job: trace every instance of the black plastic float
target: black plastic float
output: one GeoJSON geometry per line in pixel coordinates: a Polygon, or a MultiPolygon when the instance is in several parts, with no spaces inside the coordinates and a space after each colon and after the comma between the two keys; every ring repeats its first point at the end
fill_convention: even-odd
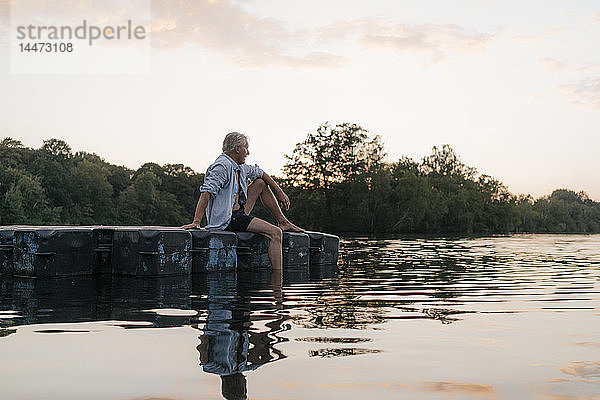
{"type": "Polygon", "coordinates": [[[237,269],[240,271],[252,271],[270,269],[271,265],[268,254],[269,240],[266,236],[249,232],[235,232],[238,241],[237,248],[237,258],[238,262],[237,269]]]}
{"type": "Polygon", "coordinates": [[[12,269],[12,264],[14,248],[14,229],[11,227],[5,227],[0,230],[0,274],[4,272],[7,273],[12,269]]]}
{"type": "Polygon", "coordinates": [[[155,227],[115,227],[113,235],[112,258],[112,273],[120,275],[143,276],[184,275],[190,274],[192,270],[192,262],[190,254],[192,243],[191,235],[187,231],[173,228],[155,227]]]}
{"type": "MultiPolygon", "coordinates": [[[[141,276],[184,275],[214,271],[251,272],[265,271],[271,268],[268,253],[269,239],[265,236],[248,232],[237,232],[194,230],[183,230],[178,228],[154,227],[93,226],[87,227],[61,227],[1,226],[0,231],[0,274],[19,276],[50,277],[102,274],[141,276]]],[[[314,266],[336,266],[338,258],[339,238],[333,235],[315,232],[299,233],[283,232],[283,254],[284,270],[300,279],[313,274],[314,266]]]]}
{"type": "Polygon", "coordinates": [[[323,265],[328,264],[337,264],[339,248],[339,237],[334,235],[317,232],[306,232],[310,239],[310,263],[323,265]]]}
{"type": "Polygon", "coordinates": [[[237,238],[234,232],[223,231],[189,230],[192,238],[192,272],[195,273],[217,271],[236,271],[237,259],[237,238]]]}
{"type": "Polygon", "coordinates": [[[93,250],[94,254],[94,274],[108,274],[112,273],[112,258],[114,234],[114,228],[108,227],[99,227],[93,229],[94,235],[94,246],[93,250]]]}
{"type": "Polygon", "coordinates": [[[282,241],[283,253],[283,264],[290,269],[306,270],[308,273],[309,263],[309,252],[310,240],[307,234],[303,233],[289,232],[284,232],[282,241]]]}
{"type": "Polygon", "coordinates": [[[8,272],[20,276],[50,277],[88,275],[93,273],[94,258],[93,245],[93,229],[89,227],[36,227],[32,228],[20,228],[14,229],[13,240],[13,256],[12,265],[8,267],[8,272]]]}

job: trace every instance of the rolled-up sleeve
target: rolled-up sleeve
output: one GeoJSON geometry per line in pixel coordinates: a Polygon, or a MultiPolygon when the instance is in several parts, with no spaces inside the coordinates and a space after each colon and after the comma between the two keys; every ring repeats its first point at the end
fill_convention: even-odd
{"type": "Polygon", "coordinates": [[[250,165],[244,164],[243,163],[242,168],[244,168],[249,179],[253,181],[259,178],[262,178],[263,174],[263,170],[257,165],[256,164],[252,166],[250,165]]]}
{"type": "Polygon", "coordinates": [[[208,169],[203,183],[200,188],[200,192],[207,192],[214,197],[227,182],[228,178],[227,170],[225,166],[221,164],[215,164],[208,169]]]}

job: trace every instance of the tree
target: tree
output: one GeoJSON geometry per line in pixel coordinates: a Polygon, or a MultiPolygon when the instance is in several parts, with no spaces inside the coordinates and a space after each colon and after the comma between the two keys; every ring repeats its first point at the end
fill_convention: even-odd
{"type": "Polygon", "coordinates": [[[416,232],[423,229],[425,221],[430,225],[437,226],[441,214],[447,211],[438,207],[433,208],[432,203],[434,200],[434,193],[427,177],[423,176],[421,166],[411,158],[404,156],[390,167],[393,180],[392,189],[392,197],[390,200],[393,206],[393,212],[389,221],[391,225],[390,231],[395,232],[403,232],[407,233],[416,232]]]}
{"type": "Polygon", "coordinates": [[[45,141],[42,147],[35,154],[35,156],[29,168],[32,174],[41,178],[41,183],[47,193],[50,205],[61,209],[61,222],[64,224],[73,224],[78,223],[72,212],[74,208],[73,195],[77,189],[74,185],[72,177],[75,167],[74,160],[70,151],[70,147],[63,141],[55,139],[50,139],[45,141]]]}
{"type": "Polygon", "coordinates": [[[316,133],[309,133],[306,139],[302,142],[297,144],[291,156],[286,155],[287,161],[283,169],[285,176],[291,184],[307,189],[329,189],[335,184],[350,180],[365,173],[382,162],[384,155],[383,147],[380,136],[369,138],[365,129],[355,124],[343,123],[332,127],[328,122],[318,127],[316,133]]]}
{"type": "Polygon", "coordinates": [[[184,212],[182,207],[178,202],[174,194],[160,190],[161,182],[161,178],[156,176],[153,172],[145,171],[134,177],[132,184],[119,195],[119,212],[121,223],[130,224],[163,225],[181,225],[189,219],[189,215],[184,212]]]}
{"type": "Polygon", "coordinates": [[[114,223],[116,219],[115,203],[112,197],[113,189],[108,180],[108,171],[103,167],[101,163],[93,162],[86,159],[78,163],[71,176],[73,184],[74,191],[72,195],[74,206],[72,213],[77,224],[95,224],[93,223],[107,224],[114,223]]]}
{"type": "Polygon", "coordinates": [[[0,143],[0,166],[7,167],[5,168],[11,167],[15,168],[20,169],[24,167],[23,163],[26,155],[29,151],[29,149],[25,149],[20,141],[13,139],[9,137],[5,137],[0,143]]]}
{"type": "Polygon", "coordinates": [[[116,199],[131,183],[131,178],[133,171],[123,166],[118,166],[110,164],[107,166],[108,172],[108,176],[107,178],[113,189],[112,197],[116,199]]]}
{"type": "Polygon", "coordinates": [[[138,225],[141,224],[151,224],[158,212],[160,200],[157,188],[160,184],[160,180],[153,172],[144,172],[136,177],[133,183],[125,190],[120,194],[118,203],[119,205],[119,214],[121,223],[138,225]]]}
{"type": "Polygon", "coordinates": [[[477,173],[476,169],[465,165],[454,151],[448,144],[444,144],[441,149],[435,146],[432,149],[432,154],[423,158],[422,163],[422,168],[426,174],[437,174],[445,176],[457,176],[466,179],[473,179],[477,173]]]}
{"type": "Polygon", "coordinates": [[[40,183],[40,179],[31,175],[26,171],[10,168],[7,170],[9,179],[7,190],[0,202],[1,207],[0,224],[35,224],[56,223],[58,215],[57,210],[49,206],[46,194],[40,183]]]}
{"type": "Polygon", "coordinates": [[[65,141],[57,139],[52,138],[44,141],[43,143],[42,150],[46,151],[52,155],[56,157],[64,159],[71,158],[73,155],[71,151],[71,148],[65,141]]]}
{"type": "Polygon", "coordinates": [[[177,201],[189,215],[193,215],[199,194],[199,189],[203,182],[204,178],[204,174],[199,174],[189,167],[179,164],[166,164],[162,166],[163,172],[161,190],[171,193],[175,196],[177,201]]]}
{"type": "Polygon", "coordinates": [[[10,137],[6,137],[0,142],[0,146],[15,149],[19,148],[23,148],[22,142],[18,140],[14,139],[10,137]]]}
{"type": "Polygon", "coordinates": [[[318,218],[323,227],[343,231],[345,226],[355,230],[363,229],[356,218],[359,213],[351,218],[346,211],[350,207],[356,207],[355,200],[360,203],[361,210],[360,215],[371,215],[370,221],[374,221],[374,215],[369,207],[375,207],[376,201],[361,202],[368,197],[373,185],[373,178],[382,163],[384,154],[380,136],[369,137],[365,129],[355,124],[343,123],[332,127],[328,122],[318,127],[316,133],[309,133],[304,141],[297,144],[291,156],[286,155],[287,161],[283,169],[286,178],[284,182],[287,186],[310,192],[320,192],[316,194],[300,195],[304,199],[310,201],[311,209],[300,215],[292,216],[304,226],[313,226],[314,218],[318,218]]]}

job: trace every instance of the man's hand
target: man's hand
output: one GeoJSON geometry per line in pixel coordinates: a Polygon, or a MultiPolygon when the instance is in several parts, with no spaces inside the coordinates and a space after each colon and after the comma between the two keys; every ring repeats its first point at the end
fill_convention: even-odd
{"type": "Polygon", "coordinates": [[[179,228],[184,229],[194,229],[207,230],[199,225],[201,224],[200,221],[195,221],[190,224],[184,225],[179,228]]]}
{"type": "Polygon", "coordinates": [[[274,194],[278,202],[278,203],[282,210],[289,210],[290,206],[290,199],[283,191],[279,186],[267,173],[263,171],[262,179],[264,180],[266,184],[270,187],[274,194]]]}
{"type": "Polygon", "coordinates": [[[287,211],[289,210],[290,204],[290,200],[288,196],[282,190],[277,192],[277,198],[281,208],[287,211]]]}

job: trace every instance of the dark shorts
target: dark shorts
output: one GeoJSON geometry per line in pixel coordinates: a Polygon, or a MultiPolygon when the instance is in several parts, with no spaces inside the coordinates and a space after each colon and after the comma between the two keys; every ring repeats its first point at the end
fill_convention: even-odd
{"type": "Polygon", "coordinates": [[[231,219],[229,225],[223,230],[242,232],[247,231],[247,228],[250,223],[255,217],[246,215],[242,208],[237,210],[233,211],[231,219]]]}

